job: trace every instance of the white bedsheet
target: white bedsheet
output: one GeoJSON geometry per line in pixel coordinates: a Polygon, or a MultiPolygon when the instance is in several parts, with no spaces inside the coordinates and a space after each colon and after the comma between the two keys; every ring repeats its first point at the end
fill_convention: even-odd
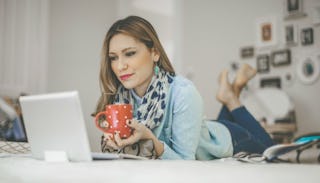
{"type": "Polygon", "coordinates": [[[262,183],[273,183],[277,182],[286,183],[320,183],[320,165],[304,164],[305,165],[296,164],[255,164],[243,163],[227,159],[226,160],[204,161],[176,161],[148,160],[144,161],[140,160],[120,160],[96,161],[87,163],[53,162],[48,162],[37,160],[27,157],[2,157],[0,160],[0,183],[13,183],[26,182],[30,183],[71,182],[135,182],[139,183],[146,182],[150,183],[159,182],[172,182],[176,183],[183,182],[183,183],[190,182],[201,183],[205,182],[216,183],[220,182],[245,183],[249,182],[262,183]]]}

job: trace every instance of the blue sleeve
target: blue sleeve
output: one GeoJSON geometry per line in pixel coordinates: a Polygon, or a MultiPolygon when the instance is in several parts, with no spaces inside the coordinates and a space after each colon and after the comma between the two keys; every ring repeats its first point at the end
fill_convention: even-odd
{"type": "Polygon", "coordinates": [[[203,106],[202,99],[199,93],[192,83],[187,85],[179,87],[174,91],[172,99],[173,100],[173,112],[172,125],[171,127],[172,131],[170,139],[172,145],[164,144],[164,151],[160,159],[185,159],[194,160],[196,152],[200,138],[200,133],[202,121],[203,113],[203,106]]]}

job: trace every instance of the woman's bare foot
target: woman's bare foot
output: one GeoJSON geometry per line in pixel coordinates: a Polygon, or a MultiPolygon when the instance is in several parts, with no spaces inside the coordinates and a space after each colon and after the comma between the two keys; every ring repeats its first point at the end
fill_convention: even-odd
{"type": "Polygon", "coordinates": [[[251,66],[247,64],[243,64],[239,69],[237,72],[236,77],[232,85],[232,87],[237,97],[239,97],[240,93],[242,89],[247,83],[247,82],[255,76],[257,72],[257,70],[252,67],[251,66]]]}
{"type": "Polygon", "coordinates": [[[221,102],[224,105],[231,111],[236,108],[237,108],[241,105],[239,99],[235,94],[231,85],[228,80],[228,72],[227,70],[223,70],[220,75],[219,78],[219,87],[218,92],[216,96],[217,100],[221,102]]]}

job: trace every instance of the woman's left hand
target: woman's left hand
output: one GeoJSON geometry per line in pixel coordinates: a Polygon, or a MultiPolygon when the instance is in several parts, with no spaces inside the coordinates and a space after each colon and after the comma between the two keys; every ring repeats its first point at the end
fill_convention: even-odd
{"type": "Polygon", "coordinates": [[[152,139],[153,135],[153,134],[150,129],[149,129],[143,124],[134,119],[130,120],[127,120],[127,125],[133,130],[133,134],[129,137],[125,139],[121,139],[118,131],[114,135],[114,140],[119,148],[120,149],[128,145],[131,145],[141,140],[150,139],[152,139]]]}

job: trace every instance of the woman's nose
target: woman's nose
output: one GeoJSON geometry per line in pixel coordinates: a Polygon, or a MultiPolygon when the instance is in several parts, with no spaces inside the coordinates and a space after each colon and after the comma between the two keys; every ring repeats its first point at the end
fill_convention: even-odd
{"type": "Polygon", "coordinates": [[[117,67],[119,71],[120,70],[124,70],[128,68],[128,66],[127,62],[123,59],[121,59],[119,58],[117,67]]]}

